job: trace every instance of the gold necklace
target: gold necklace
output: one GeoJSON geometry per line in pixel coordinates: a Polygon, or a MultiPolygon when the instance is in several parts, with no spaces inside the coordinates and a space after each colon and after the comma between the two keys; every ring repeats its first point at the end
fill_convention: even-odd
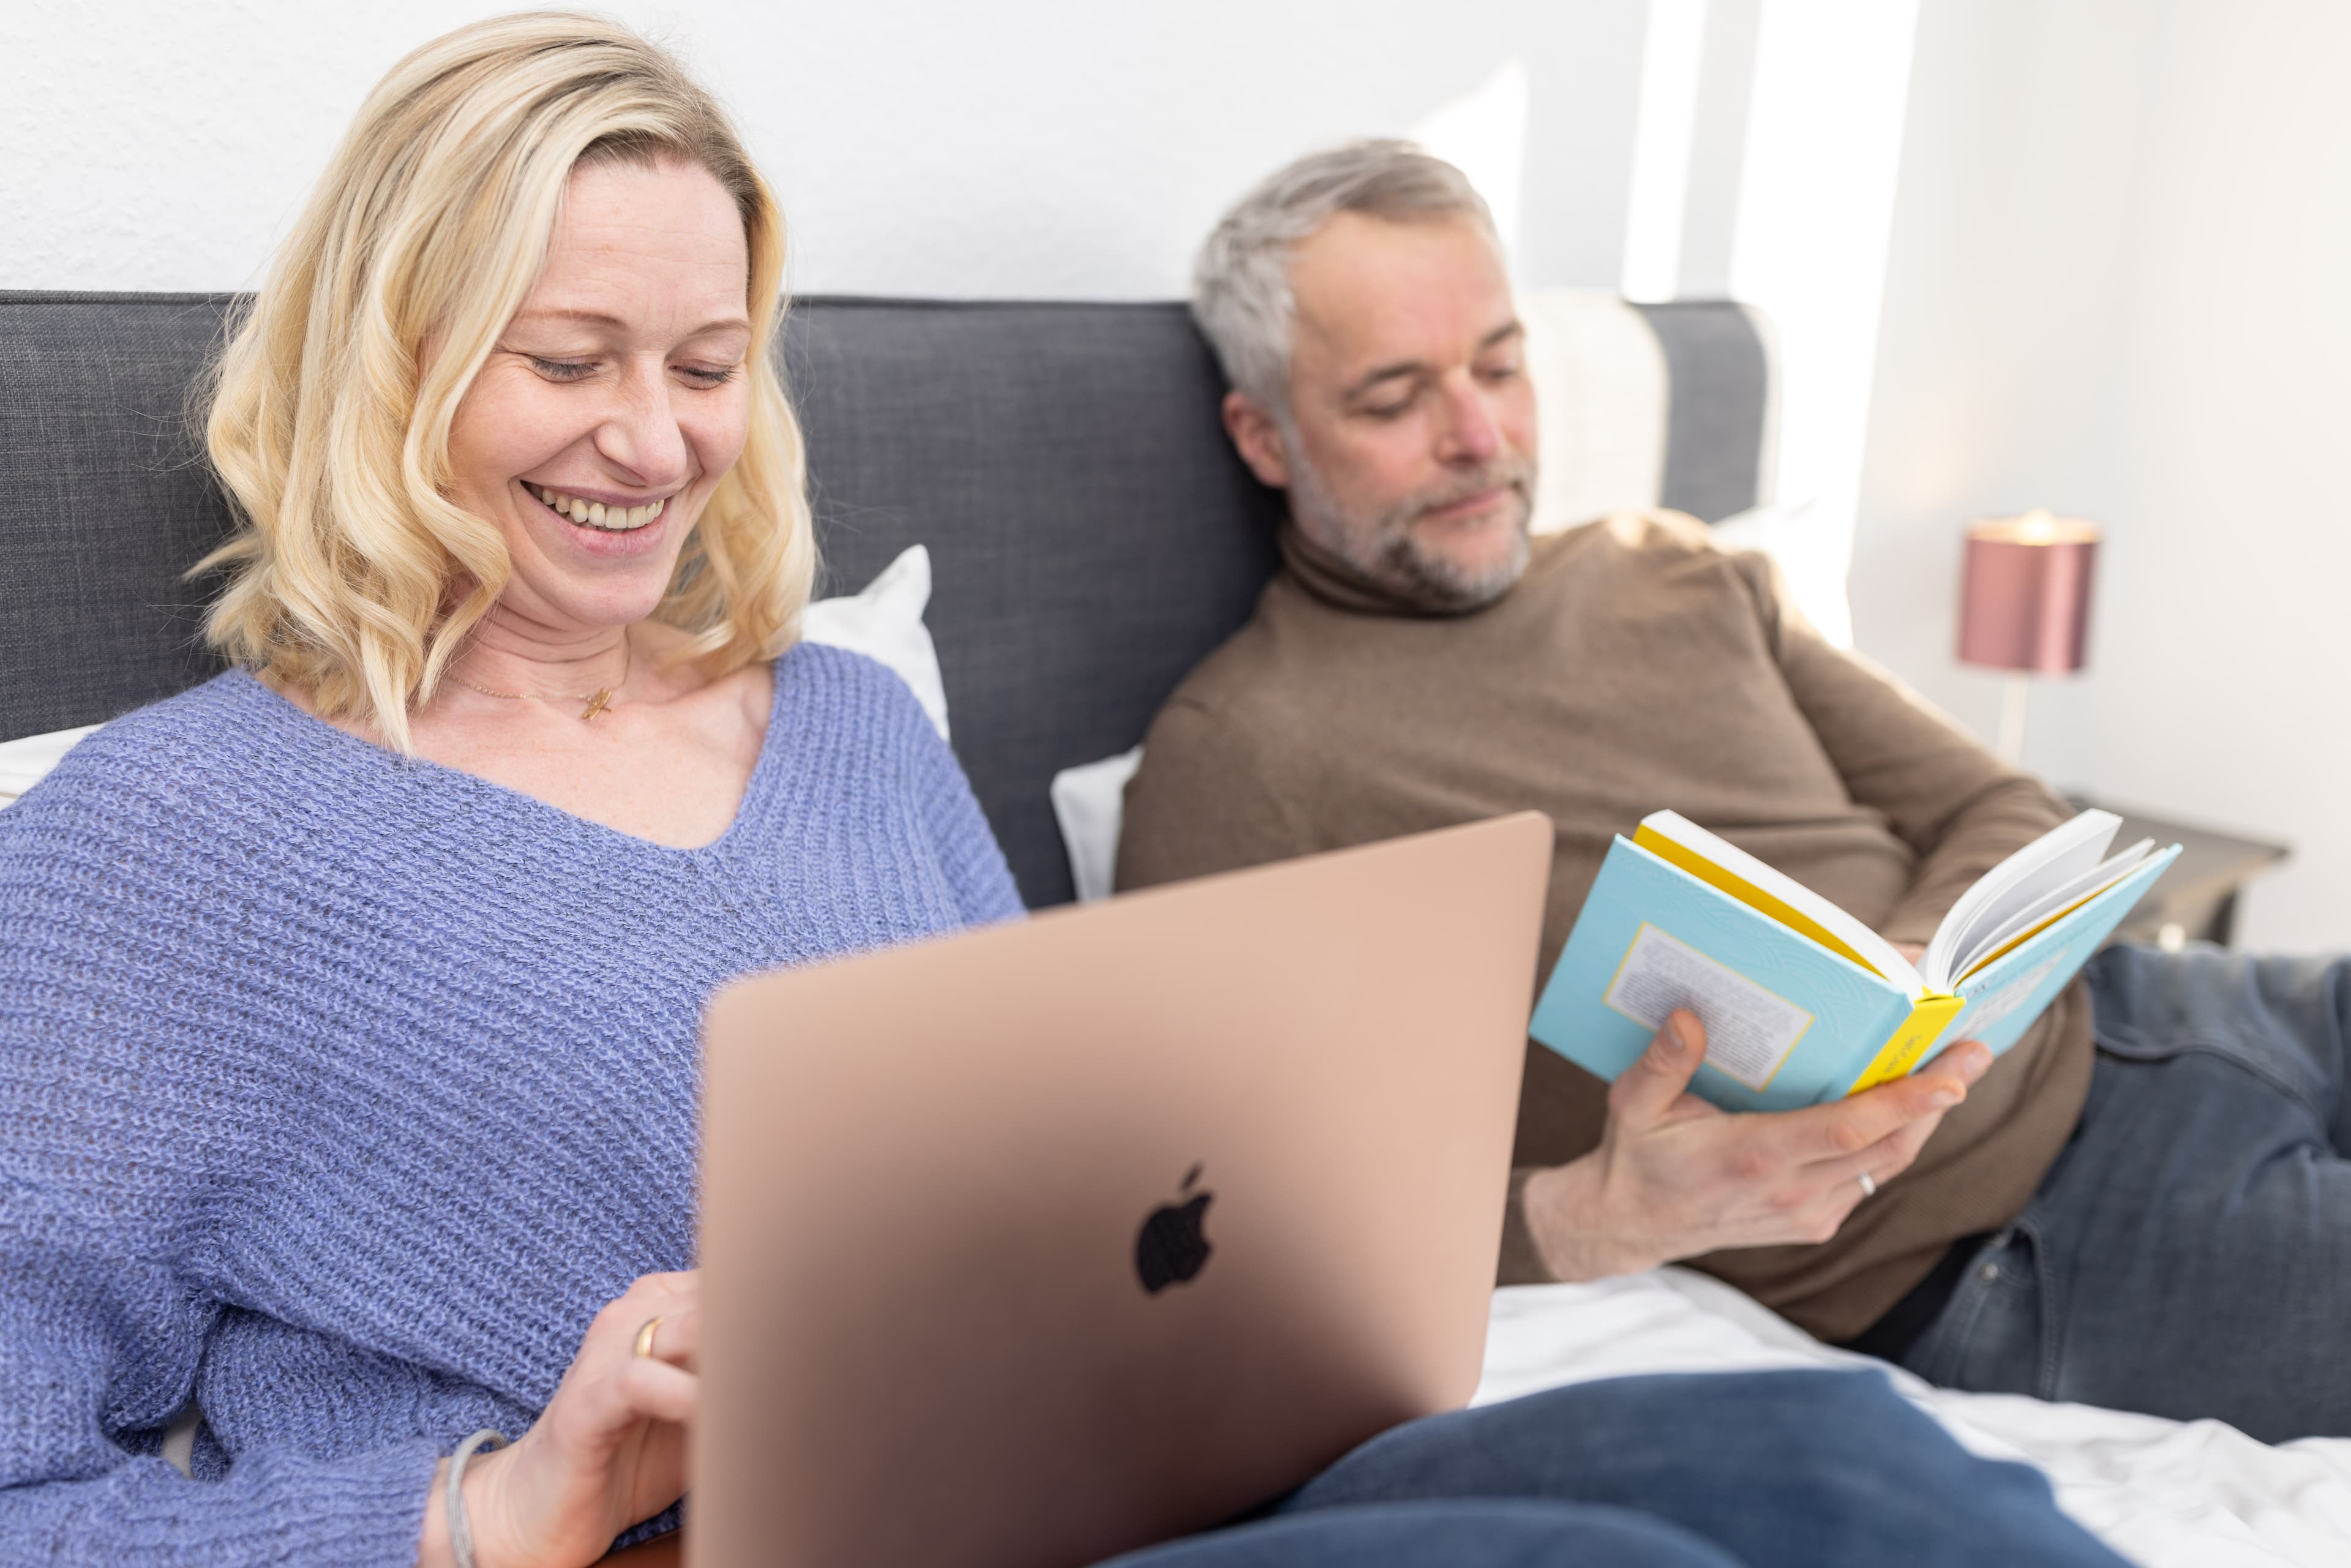
{"type": "Polygon", "coordinates": [[[623,634],[624,667],[619,681],[590,694],[527,694],[502,692],[481,686],[451,671],[448,678],[479,694],[506,700],[522,700],[581,702],[587,705],[580,716],[584,721],[592,721],[610,707],[612,695],[627,680],[632,667],[632,643],[623,634]]]}

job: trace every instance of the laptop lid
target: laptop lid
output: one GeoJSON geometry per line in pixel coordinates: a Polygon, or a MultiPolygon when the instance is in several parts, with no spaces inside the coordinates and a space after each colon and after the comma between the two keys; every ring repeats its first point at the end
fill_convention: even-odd
{"type": "Polygon", "coordinates": [[[1354,1445],[1395,1424],[1464,1403],[1479,1375],[1552,836],[1548,819],[1527,813],[1045,913],[1030,920],[737,982],[706,1015],[702,1232],[705,1348],[685,1551],[697,1568],[749,1563],[1030,1568],[1082,1563],[1210,1525],[1304,1480],[1354,1445]]]}

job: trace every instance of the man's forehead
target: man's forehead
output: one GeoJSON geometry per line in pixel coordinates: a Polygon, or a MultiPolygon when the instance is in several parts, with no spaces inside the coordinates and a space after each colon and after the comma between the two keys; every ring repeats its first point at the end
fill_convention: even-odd
{"type": "Polygon", "coordinates": [[[1485,227],[1464,215],[1396,223],[1357,214],[1343,214],[1291,251],[1290,278],[1297,310],[1299,349],[1343,366],[1466,353],[1513,322],[1514,307],[1506,273],[1491,235],[1485,227]]]}

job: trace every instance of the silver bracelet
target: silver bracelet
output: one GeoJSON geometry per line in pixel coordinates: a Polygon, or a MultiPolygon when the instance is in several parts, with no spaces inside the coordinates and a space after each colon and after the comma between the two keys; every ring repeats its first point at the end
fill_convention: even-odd
{"type": "Polygon", "coordinates": [[[496,1429],[484,1428],[475,1432],[457,1447],[449,1461],[445,1496],[448,1538],[455,1568],[475,1568],[469,1521],[462,1490],[462,1479],[466,1463],[478,1451],[490,1451],[506,1446],[509,1440],[496,1429]]]}

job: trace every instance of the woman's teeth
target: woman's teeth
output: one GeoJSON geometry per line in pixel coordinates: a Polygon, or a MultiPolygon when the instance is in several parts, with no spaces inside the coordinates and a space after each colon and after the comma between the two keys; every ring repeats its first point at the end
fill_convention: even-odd
{"type": "Polygon", "coordinates": [[[531,486],[530,489],[550,508],[569,517],[573,523],[607,531],[629,531],[639,528],[661,516],[667,497],[639,507],[611,507],[570,497],[544,486],[531,486]]]}

